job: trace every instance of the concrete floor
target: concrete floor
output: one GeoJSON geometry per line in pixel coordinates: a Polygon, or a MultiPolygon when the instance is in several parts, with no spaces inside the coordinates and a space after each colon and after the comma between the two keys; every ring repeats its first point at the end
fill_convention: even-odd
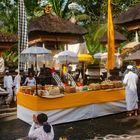
{"type": "MultiPolygon", "coordinates": [[[[96,136],[102,136],[102,137],[108,134],[114,134],[121,135],[123,134],[136,135],[140,134],[140,116],[126,117],[126,113],[118,113],[120,114],[110,115],[93,119],[91,119],[80,121],[70,123],[55,125],[54,124],[55,138],[54,140],[58,140],[59,138],[60,137],[65,136],[69,139],[67,140],[81,140],[92,139],[96,136]]],[[[30,126],[22,121],[16,118],[16,116],[11,116],[13,117],[9,117],[0,120],[0,140],[15,140],[19,138],[27,136],[30,126]]]]}

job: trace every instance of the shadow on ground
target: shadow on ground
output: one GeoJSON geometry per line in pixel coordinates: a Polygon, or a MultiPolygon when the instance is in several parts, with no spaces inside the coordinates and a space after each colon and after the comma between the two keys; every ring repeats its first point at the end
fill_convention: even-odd
{"type": "MultiPolygon", "coordinates": [[[[140,134],[140,115],[138,116],[128,117],[127,118],[125,113],[121,113],[114,115],[110,115],[93,119],[83,120],[85,121],[79,121],[70,123],[55,125],[54,124],[55,138],[54,140],[58,140],[59,138],[60,137],[65,136],[69,139],[67,140],[81,140],[92,139],[96,136],[104,136],[108,134],[115,134],[119,135],[126,134],[135,135],[140,134]]],[[[18,119],[14,119],[10,120],[0,120],[0,140],[14,140],[18,138],[27,136],[30,126],[22,121],[21,121],[18,119]]]]}
{"type": "Polygon", "coordinates": [[[96,136],[101,137],[99,136],[104,136],[108,134],[115,134],[119,135],[124,134],[132,134],[137,135],[135,134],[140,134],[140,116],[136,117],[128,118],[126,117],[125,113],[120,113],[122,114],[111,115],[94,119],[90,119],[88,120],[71,123],[58,125],[55,125],[55,131],[57,135],[56,136],[56,140],[61,136],[66,136],[70,139],[68,140],[79,140],[92,139],[96,136]]]}

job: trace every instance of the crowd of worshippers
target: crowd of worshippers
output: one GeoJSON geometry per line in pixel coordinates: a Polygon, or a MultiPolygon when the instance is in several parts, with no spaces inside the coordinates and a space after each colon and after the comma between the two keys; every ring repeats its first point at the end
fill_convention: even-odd
{"type": "Polygon", "coordinates": [[[16,94],[18,90],[20,85],[27,85],[29,86],[36,85],[36,78],[35,80],[34,76],[32,72],[29,72],[27,76],[25,78],[25,75],[21,75],[18,69],[15,70],[15,74],[14,76],[10,74],[9,70],[5,70],[5,74],[3,80],[3,87],[6,91],[8,94],[5,99],[1,104],[4,104],[9,105],[13,102],[11,101],[16,101],[16,94]]]}
{"type": "MultiPolygon", "coordinates": [[[[6,69],[5,74],[3,81],[3,87],[8,93],[7,99],[5,100],[5,104],[10,104],[14,98],[15,101],[16,99],[16,93],[20,85],[25,85],[29,86],[36,85],[37,80],[34,76],[35,73],[33,71],[29,71],[27,75],[18,72],[20,71],[16,70],[15,71],[15,76],[11,75],[10,74],[8,69],[7,71],[6,69]]],[[[138,99],[140,99],[140,70],[135,67],[137,66],[128,65],[125,71],[123,72],[120,71],[120,75],[122,78],[123,83],[126,88],[126,103],[128,102],[129,102],[128,96],[127,95],[128,91],[129,91],[133,92],[135,89],[136,97],[137,95],[135,102],[136,100],[138,104],[138,99]],[[136,75],[134,76],[135,78],[134,82],[132,79],[132,75],[136,75]],[[129,78],[130,77],[131,80],[128,80],[129,78]],[[133,85],[130,87],[128,86],[133,85]],[[128,76],[129,74],[130,76],[128,76]]],[[[75,72],[76,78],[79,77],[80,70],[77,68],[75,72]]],[[[134,108],[136,109],[128,109],[129,111],[130,112],[133,110],[137,110],[137,107],[134,108]]],[[[130,100],[134,99],[131,96],[130,100]]],[[[128,105],[130,103],[126,104],[128,105]]],[[[133,93],[132,95],[134,95],[133,93]]]]}
{"type": "MultiPolygon", "coordinates": [[[[40,72],[40,73],[35,74],[35,70],[34,72],[33,68],[30,68],[27,73],[18,72],[20,71],[17,69],[15,70],[15,74],[13,75],[10,74],[12,73],[8,71],[10,70],[5,70],[5,74],[3,80],[3,88],[7,91],[8,95],[6,99],[5,98],[5,102],[2,102],[2,104],[5,104],[10,105],[13,100],[16,101],[16,95],[17,91],[19,88],[19,86],[32,86],[38,84],[43,84],[41,85],[48,84],[52,84],[52,79],[51,81],[52,75],[52,70],[49,68],[43,67],[40,72]],[[47,76],[46,74],[47,72],[47,76]],[[49,82],[48,80],[49,78],[49,82]]],[[[54,69],[53,72],[55,71],[54,69]]],[[[0,103],[1,104],[1,101],[0,103]]]]}

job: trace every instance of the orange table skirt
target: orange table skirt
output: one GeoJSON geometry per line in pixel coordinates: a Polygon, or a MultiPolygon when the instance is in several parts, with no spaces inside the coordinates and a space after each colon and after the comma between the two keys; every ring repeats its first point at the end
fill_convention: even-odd
{"type": "Polygon", "coordinates": [[[64,97],[58,98],[53,99],[43,98],[36,96],[29,95],[19,92],[17,95],[17,104],[34,111],[43,111],[61,109],[72,108],[86,105],[93,104],[109,102],[117,101],[126,99],[125,98],[125,90],[123,89],[114,89],[112,90],[106,90],[92,91],[80,92],[67,94],[66,93],[64,97]]]}

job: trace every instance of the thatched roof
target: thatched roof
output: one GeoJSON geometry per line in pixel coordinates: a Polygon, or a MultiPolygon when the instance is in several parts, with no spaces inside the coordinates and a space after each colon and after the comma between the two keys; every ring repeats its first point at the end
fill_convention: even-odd
{"type": "Polygon", "coordinates": [[[122,59],[127,60],[136,60],[140,59],[140,44],[136,45],[133,49],[131,49],[128,51],[120,55],[122,59]]]}
{"type": "Polygon", "coordinates": [[[140,3],[138,3],[133,7],[129,8],[127,11],[122,13],[119,17],[114,20],[114,23],[117,24],[127,24],[127,23],[140,21],[140,3]]]}
{"type": "Polygon", "coordinates": [[[0,32],[0,52],[10,49],[14,44],[18,42],[18,37],[16,35],[12,35],[8,33],[4,33],[0,32]]]}
{"type": "Polygon", "coordinates": [[[57,16],[55,16],[51,14],[46,14],[40,17],[35,18],[30,22],[28,30],[29,30],[29,37],[32,36],[32,35],[34,32],[38,32],[38,30],[41,34],[41,32],[44,33],[44,32],[48,34],[69,34],[82,35],[86,34],[86,30],[82,27],[78,25],[76,25],[73,23],[67,20],[65,20],[57,16]]]}
{"type": "MultiPolygon", "coordinates": [[[[127,38],[122,34],[115,30],[114,34],[115,38],[115,43],[120,43],[127,40],[127,38]]],[[[104,35],[101,39],[100,42],[103,43],[107,43],[107,33],[106,31],[104,35]]]]}
{"type": "Polygon", "coordinates": [[[129,54],[127,57],[126,56],[124,60],[140,60],[140,50],[136,50],[138,51],[131,53],[133,54],[129,54]]]}
{"type": "Polygon", "coordinates": [[[0,43],[16,43],[18,41],[17,36],[6,33],[4,33],[0,32],[0,43]]]}

